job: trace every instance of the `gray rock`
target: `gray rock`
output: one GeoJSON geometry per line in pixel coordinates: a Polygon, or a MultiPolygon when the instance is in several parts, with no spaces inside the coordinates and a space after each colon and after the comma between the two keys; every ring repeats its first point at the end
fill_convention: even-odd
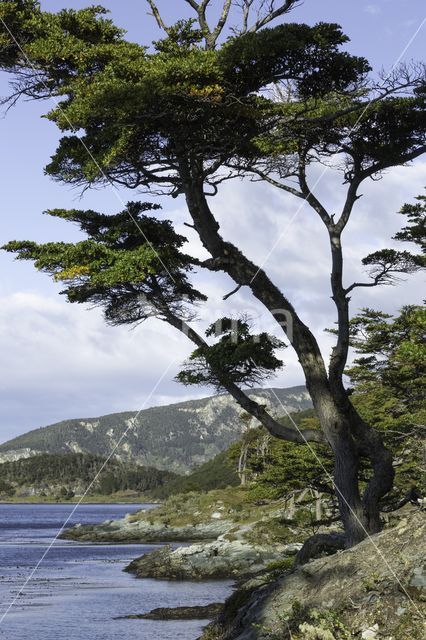
{"type": "Polygon", "coordinates": [[[317,559],[269,583],[259,578],[248,581],[231,597],[219,619],[207,627],[203,640],[265,640],[273,637],[288,638],[289,624],[293,624],[294,636],[299,637],[301,625],[321,626],[322,636],[317,634],[314,638],[325,637],[334,627],[334,621],[327,625],[327,615],[338,615],[339,621],[351,633],[351,637],[398,639],[422,637],[422,616],[426,613],[424,602],[424,574],[422,568],[426,560],[426,550],[423,543],[426,535],[426,515],[414,506],[395,528],[386,530],[364,541],[352,548],[334,555],[317,559]],[[369,584],[374,584],[375,598],[370,598],[366,590],[369,584]],[[318,612],[322,612],[325,622],[322,626],[318,624],[318,612]],[[314,620],[309,618],[309,612],[317,612],[314,620]]]}
{"type": "Polygon", "coordinates": [[[192,545],[175,549],[168,546],[134,560],[126,569],[140,577],[146,577],[164,579],[193,580],[232,578],[253,575],[265,569],[272,562],[281,559],[287,555],[293,555],[297,549],[298,545],[286,545],[266,546],[254,545],[242,540],[229,541],[223,538],[210,543],[192,545]]]}
{"type": "Polygon", "coordinates": [[[117,542],[124,543],[179,542],[190,542],[202,540],[214,540],[229,530],[233,524],[227,520],[214,520],[203,523],[178,527],[170,526],[160,522],[150,522],[146,520],[132,520],[131,516],[127,516],[121,519],[106,521],[99,525],[76,526],[65,530],[60,537],[64,539],[71,539],[79,541],[91,541],[101,543],[117,542]]]}

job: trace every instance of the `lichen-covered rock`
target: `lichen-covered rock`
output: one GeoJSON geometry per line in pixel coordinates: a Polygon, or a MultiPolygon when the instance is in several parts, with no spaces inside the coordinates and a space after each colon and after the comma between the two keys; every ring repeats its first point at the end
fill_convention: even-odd
{"type": "Polygon", "coordinates": [[[207,627],[202,640],[307,640],[312,637],[338,640],[382,638],[388,640],[422,640],[425,636],[424,621],[425,613],[425,582],[423,570],[426,560],[426,514],[412,506],[405,510],[399,523],[395,528],[386,530],[364,541],[353,548],[328,557],[320,558],[287,573],[272,582],[258,578],[245,583],[239,591],[232,595],[218,620],[207,627]]]}
{"type": "Polygon", "coordinates": [[[224,579],[252,575],[263,570],[272,562],[289,555],[293,555],[301,545],[282,545],[268,546],[254,545],[242,540],[236,540],[230,541],[222,538],[210,543],[198,544],[173,549],[169,546],[154,551],[131,562],[126,569],[139,577],[146,578],[172,579],[183,580],[224,579]]]}

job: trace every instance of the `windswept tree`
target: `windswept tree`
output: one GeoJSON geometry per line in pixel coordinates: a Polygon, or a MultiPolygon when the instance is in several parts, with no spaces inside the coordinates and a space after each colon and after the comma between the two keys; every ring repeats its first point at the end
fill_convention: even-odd
{"type": "Polygon", "coordinates": [[[55,180],[84,188],[110,184],[152,194],[164,194],[185,199],[190,223],[210,257],[202,262],[183,252],[184,239],[171,224],[146,215],[149,206],[134,202],[114,217],[90,211],[52,211],[48,213],[78,223],[89,239],[78,244],[11,242],[6,248],[64,283],[64,292],[71,302],[91,302],[104,307],[107,320],[115,324],[136,323],[153,314],[176,328],[196,344],[196,351],[179,377],[186,383],[211,383],[230,392],[245,410],[257,418],[274,436],[302,444],[311,442],[329,445],[334,458],[334,483],[348,546],[380,528],[380,501],[392,488],[394,473],[391,454],[377,431],[360,417],[345,388],[343,378],[350,342],[349,302],[357,288],[388,283],[396,275],[421,268],[411,253],[384,249],[364,259],[372,280],[344,283],[342,236],[360,197],[359,188],[365,180],[378,178],[385,170],[412,161],[426,151],[425,76],[423,66],[401,67],[375,84],[367,61],[343,51],[347,38],[337,24],[274,24],[298,2],[181,0],[195,17],[169,26],[163,17],[160,3],[148,0],[149,10],[165,34],[151,49],[128,41],[100,7],[49,14],[41,11],[37,2],[0,2],[0,61],[12,75],[11,102],[22,96],[38,99],[56,97],[57,105],[46,115],[65,133],[46,170],[55,180]],[[211,199],[225,181],[237,177],[260,181],[308,203],[323,223],[331,254],[331,293],[336,309],[337,337],[328,368],[315,336],[282,289],[231,240],[222,237],[211,199]],[[215,343],[213,326],[204,339],[191,323],[206,296],[194,288],[190,277],[193,268],[227,273],[238,288],[245,287],[263,306],[297,354],[321,427],[301,430],[294,424],[280,424],[266,409],[249,398],[242,388],[273,373],[280,364],[275,352],[281,341],[265,334],[253,335],[248,322],[224,318],[215,343]],[[341,173],[347,190],[339,212],[331,214],[309,187],[313,168],[326,163],[341,173]],[[359,471],[361,460],[370,466],[370,476],[361,496],[359,471]],[[210,9],[219,9],[216,20],[209,19],[210,9]]]}

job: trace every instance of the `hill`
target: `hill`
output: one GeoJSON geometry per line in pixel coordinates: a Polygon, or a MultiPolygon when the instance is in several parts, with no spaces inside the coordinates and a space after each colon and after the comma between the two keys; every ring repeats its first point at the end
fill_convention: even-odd
{"type": "Polygon", "coordinates": [[[178,477],[174,474],[167,471],[121,462],[113,458],[105,465],[106,458],[89,454],[69,453],[67,454],[42,454],[28,458],[22,458],[16,461],[3,462],[0,466],[0,499],[5,500],[28,499],[26,498],[65,500],[84,494],[88,488],[87,496],[109,496],[120,493],[123,497],[147,493],[178,477]]]}
{"type": "MultiPolygon", "coordinates": [[[[0,463],[47,453],[51,454],[82,453],[108,457],[115,447],[114,455],[118,460],[134,462],[141,465],[186,474],[193,468],[206,462],[225,450],[249,428],[256,426],[256,420],[245,421],[241,419],[242,410],[228,394],[221,394],[206,398],[146,409],[140,412],[123,412],[100,417],[65,420],[55,424],[34,430],[0,445],[0,463]]],[[[267,390],[257,389],[250,391],[249,395],[268,405],[275,414],[283,415],[285,411],[296,412],[311,407],[310,395],[302,385],[293,388],[267,390]]]]}

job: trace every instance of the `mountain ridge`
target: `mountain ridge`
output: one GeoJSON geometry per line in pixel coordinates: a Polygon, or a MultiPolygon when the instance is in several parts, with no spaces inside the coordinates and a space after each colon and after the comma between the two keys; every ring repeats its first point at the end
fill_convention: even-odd
{"type": "MultiPolygon", "coordinates": [[[[255,419],[241,420],[243,411],[227,393],[145,409],[141,412],[133,411],[120,412],[92,418],[79,418],[62,421],[32,430],[0,445],[0,463],[46,453],[86,453],[107,456],[115,449],[114,455],[121,461],[131,460],[143,465],[183,473],[211,459],[235,441],[248,429],[259,424],[255,419]],[[137,421],[132,423],[137,415],[137,421]]],[[[305,386],[296,386],[291,388],[254,389],[247,392],[250,396],[267,405],[276,416],[307,409],[313,406],[305,386]]]]}

